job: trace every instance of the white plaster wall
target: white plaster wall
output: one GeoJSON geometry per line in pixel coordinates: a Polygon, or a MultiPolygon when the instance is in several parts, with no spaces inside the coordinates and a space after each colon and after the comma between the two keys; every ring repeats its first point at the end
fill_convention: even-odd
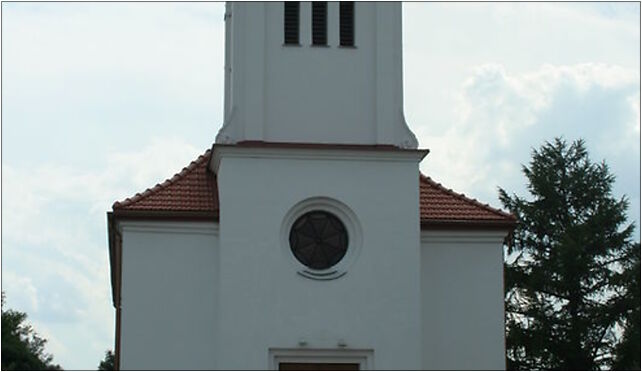
{"type": "Polygon", "coordinates": [[[403,118],[401,30],[401,3],[389,2],[355,2],[355,47],[339,47],[339,2],[328,2],[328,46],[311,46],[311,2],[300,2],[300,46],[284,46],[283,41],[283,2],[258,3],[254,2],[234,2],[227,5],[225,123],[217,138],[217,143],[232,143],[243,140],[258,140],[276,142],[288,142],[390,144],[417,148],[416,139],[407,127],[403,118]]]}
{"type": "Polygon", "coordinates": [[[317,158],[312,150],[307,156],[296,155],[299,159],[278,156],[248,157],[222,156],[218,170],[218,183],[221,206],[220,233],[220,266],[219,319],[217,333],[218,356],[215,367],[226,369],[267,369],[270,365],[270,349],[336,349],[340,340],[346,341],[346,349],[373,350],[372,366],[377,369],[421,369],[419,213],[418,206],[418,160],[365,160],[355,156],[346,156],[342,159],[317,158]],[[282,247],[280,239],[281,224],[289,209],[300,201],[317,196],[333,198],[347,205],[357,216],[363,232],[363,244],[359,255],[345,276],[329,281],[314,280],[299,275],[287,248],[282,247]],[[307,344],[302,348],[298,345],[303,339],[307,344]]]}
{"type": "Polygon", "coordinates": [[[150,370],[187,370],[212,369],[216,357],[215,346],[216,293],[218,278],[217,225],[213,223],[181,222],[123,221],[119,223],[122,234],[121,354],[120,367],[124,370],[141,369],[150,370]]]}
{"type": "Polygon", "coordinates": [[[503,260],[502,241],[507,232],[443,231],[422,231],[421,256],[422,323],[423,345],[423,368],[442,370],[505,370],[504,347],[503,260]]]}

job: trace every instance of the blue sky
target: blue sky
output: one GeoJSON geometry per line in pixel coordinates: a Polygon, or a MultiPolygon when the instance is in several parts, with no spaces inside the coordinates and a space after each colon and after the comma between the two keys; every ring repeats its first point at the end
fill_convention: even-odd
{"type": "MultiPolygon", "coordinates": [[[[2,3],[2,288],[6,293],[8,306],[26,312],[38,331],[49,339],[48,349],[65,369],[95,369],[106,349],[113,347],[114,315],[110,295],[105,211],[115,202],[169,178],[210,146],[222,121],[223,89],[223,3],[2,3]]],[[[640,3],[404,3],[404,93],[406,118],[423,148],[432,150],[421,166],[422,171],[447,186],[498,207],[497,186],[525,196],[521,164],[527,164],[531,149],[561,134],[569,140],[584,138],[594,161],[606,160],[617,177],[614,195],[627,195],[631,203],[630,220],[640,223],[640,3]]]]}

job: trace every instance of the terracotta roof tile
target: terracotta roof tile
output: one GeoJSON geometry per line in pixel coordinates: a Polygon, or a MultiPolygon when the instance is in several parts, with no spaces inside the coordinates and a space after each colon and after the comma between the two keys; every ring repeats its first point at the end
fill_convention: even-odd
{"type": "Polygon", "coordinates": [[[219,206],[216,176],[207,170],[207,166],[210,156],[210,150],[208,150],[180,172],[164,182],[124,200],[113,204],[114,212],[124,211],[187,212],[218,213],[219,206]]]}
{"type": "MultiPolygon", "coordinates": [[[[165,214],[185,215],[190,214],[218,218],[219,206],[216,176],[207,169],[211,151],[209,150],[179,173],[164,182],[121,202],[114,203],[113,208],[114,212],[122,214],[135,213],[148,215],[165,214]]],[[[445,226],[469,226],[473,225],[506,227],[514,225],[516,219],[511,215],[446,188],[428,177],[420,174],[420,198],[419,203],[422,228],[445,226]]]]}
{"type": "Polygon", "coordinates": [[[474,199],[469,198],[462,194],[457,193],[452,190],[445,187],[426,176],[420,174],[420,213],[422,226],[446,224],[452,225],[457,224],[506,225],[513,225],[516,221],[514,216],[498,209],[492,208],[487,204],[483,204],[474,199]]]}

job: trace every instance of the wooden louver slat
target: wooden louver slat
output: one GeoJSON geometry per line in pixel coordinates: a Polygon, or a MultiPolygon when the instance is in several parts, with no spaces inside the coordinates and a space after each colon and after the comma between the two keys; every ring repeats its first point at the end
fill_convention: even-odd
{"type": "Polygon", "coordinates": [[[312,45],[327,45],[327,2],[312,2],[312,45]]]}
{"type": "Polygon", "coordinates": [[[299,26],[300,2],[289,2],[285,1],[284,4],[284,44],[299,44],[299,26]]]}
{"type": "Polygon", "coordinates": [[[340,46],[354,46],[354,2],[346,2],[342,1],[340,4],[340,46]]]}

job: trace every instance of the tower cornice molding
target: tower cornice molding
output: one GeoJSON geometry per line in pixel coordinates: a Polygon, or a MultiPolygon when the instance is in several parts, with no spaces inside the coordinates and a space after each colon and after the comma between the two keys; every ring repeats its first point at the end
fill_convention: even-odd
{"type": "Polygon", "coordinates": [[[245,141],[235,145],[221,144],[214,144],[212,148],[212,154],[209,165],[210,170],[217,174],[221,158],[248,158],[312,160],[363,161],[390,162],[413,162],[418,163],[429,153],[429,149],[404,149],[389,145],[332,144],[316,143],[276,143],[256,141],[245,141]]]}

